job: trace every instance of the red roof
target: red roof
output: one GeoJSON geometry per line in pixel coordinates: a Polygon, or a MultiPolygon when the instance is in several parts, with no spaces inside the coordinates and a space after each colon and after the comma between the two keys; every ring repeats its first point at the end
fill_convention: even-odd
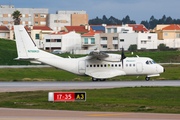
{"type": "Polygon", "coordinates": [[[70,32],[70,31],[81,32],[88,32],[88,29],[85,29],[85,26],[65,26],[66,29],[70,32]]]}
{"type": "Polygon", "coordinates": [[[96,32],[92,32],[86,33],[80,36],[93,36],[97,33],[101,33],[103,31],[94,31],[96,32]]]}
{"type": "Polygon", "coordinates": [[[107,25],[104,27],[121,27],[123,25],[107,25]]]}
{"type": "Polygon", "coordinates": [[[166,27],[162,28],[162,30],[180,30],[180,26],[175,24],[171,24],[173,25],[170,25],[166,27]]]}
{"type": "Polygon", "coordinates": [[[136,31],[134,30],[139,31],[148,31],[148,29],[143,25],[128,25],[129,27],[133,27],[133,31],[136,31]]]}
{"type": "Polygon", "coordinates": [[[47,26],[33,26],[33,30],[47,30],[52,31],[52,29],[47,26]]]}
{"type": "Polygon", "coordinates": [[[70,32],[56,32],[49,34],[50,35],[63,35],[68,33],[70,32]]]}
{"type": "Polygon", "coordinates": [[[0,30],[7,31],[9,31],[8,27],[4,26],[0,26],[0,30]]]}

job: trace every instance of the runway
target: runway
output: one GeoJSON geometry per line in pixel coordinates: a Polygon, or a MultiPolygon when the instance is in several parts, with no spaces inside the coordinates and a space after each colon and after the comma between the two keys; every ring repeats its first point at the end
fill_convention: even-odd
{"type": "Polygon", "coordinates": [[[125,120],[123,119],[130,120],[179,120],[180,118],[180,114],[171,114],[153,113],[139,113],[121,112],[99,112],[81,111],[75,111],[57,110],[46,110],[28,109],[20,109],[4,108],[0,108],[0,120],[125,120]]]}
{"type": "MultiPolygon", "coordinates": [[[[180,114],[170,114],[148,113],[139,113],[119,112],[99,112],[93,111],[95,112],[89,111],[78,111],[56,110],[49,110],[27,109],[22,109],[4,108],[0,108],[0,120],[103,120],[125,120],[123,119],[130,120],[179,120],[180,118],[180,114]]],[[[125,87],[154,86],[180,86],[180,80],[175,81],[175,80],[169,81],[171,80],[167,81],[113,81],[93,82],[89,82],[85,81],[81,82],[0,82],[0,92],[5,92],[26,91],[47,90],[61,90],[80,89],[95,89],[108,88],[125,87]]]]}
{"type": "Polygon", "coordinates": [[[78,81],[68,82],[0,82],[0,92],[9,92],[24,91],[28,91],[45,90],[62,90],[79,89],[93,89],[110,88],[125,87],[129,87],[152,86],[180,86],[180,80],[171,80],[167,81],[163,80],[164,81],[102,81],[96,82],[88,81],[76,82],[78,81]]]}

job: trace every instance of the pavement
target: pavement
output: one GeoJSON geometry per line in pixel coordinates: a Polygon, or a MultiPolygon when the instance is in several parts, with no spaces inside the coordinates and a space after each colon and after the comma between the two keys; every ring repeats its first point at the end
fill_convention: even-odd
{"type": "Polygon", "coordinates": [[[125,87],[129,87],[152,86],[180,86],[180,80],[164,80],[160,81],[99,81],[95,82],[91,81],[83,81],[81,82],[77,81],[65,82],[59,81],[53,82],[55,81],[49,82],[36,82],[38,81],[30,82],[0,82],[0,92],[8,92],[25,91],[29,91],[46,90],[63,90],[80,89],[95,89],[112,88],[125,87]]]}
{"type": "MultiPolygon", "coordinates": [[[[139,113],[119,112],[109,112],[83,111],[79,111],[57,110],[52,110],[30,109],[24,109],[4,108],[0,108],[0,120],[125,120],[176,120],[180,120],[180,114],[172,114],[150,113],[139,113]]],[[[85,81],[81,82],[32,82],[0,82],[0,92],[6,92],[25,91],[48,90],[61,90],[82,89],[99,89],[106,88],[125,87],[146,86],[180,86],[180,80],[170,80],[168,81],[115,81],[89,82],[85,81]]]]}
{"type": "Polygon", "coordinates": [[[140,113],[122,112],[102,112],[80,111],[76,111],[58,110],[51,110],[33,109],[23,109],[5,108],[0,108],[0,120],[180,120],[180,114],[171,114],[153,113],[140,113]]]}

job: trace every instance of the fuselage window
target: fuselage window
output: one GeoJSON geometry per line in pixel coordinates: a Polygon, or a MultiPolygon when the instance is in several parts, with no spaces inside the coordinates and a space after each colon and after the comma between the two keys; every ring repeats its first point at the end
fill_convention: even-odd
{"type": "Polygon", "coordinates": [[[135,64],[132,65],[135,67],[135,64]]]}
{"type": "Polygon", "coordinates": [[[113,67],[115,65],[112,64],[111,66],[113,67]]]}
{"type": "Polygon", "coordinates": [[[121,64],[119,64],[119,67],[121,67],[121,64]]]}
{"type": "Polygon", "coordinates": [[[128,64],[126,64],[126,67],[128,67],[128,64]]]}
{"type": "Polygon", "coordinates": [[[115,67],[117,67],[117,64],[115,64],[115,67]]]}
{"type": "Polygon", "coordinates": [[[99,65],[96,66],[99,67],[99,65]]]}
{"type": "Polygon", "coordinates": [[[131,67],[131,64],[128,65],[131,67]]]}
{"type": "Polygon", "coordinates": [[[87,66],[88,68],[88,65],[87,66]]]}
{"type": "Polygon", "coordinates": [[[96,65],[93,66],[96,67],[96,65]]]}
{"type": "Polygon", "coordinates": [[[101,66],[102,67],[103,67],[102,63],[101,66]]]}
{"type": "Polygon", "coordinates": [[[89,66],[92,67],[92,65],[89,66]]]}
{"type": "Polygon", "coordinates": [[[146,61],[146,64],[149,64],[149,61],[146,61]]]}
{"type": "Polygon", "coordinates": [[[106,67],[106,64],[103,66],[106,67]]]}
{"type": "Polygon", "coordinates": [[[110,64],[108,64],[108,67],[110,67],[110,64]]]}

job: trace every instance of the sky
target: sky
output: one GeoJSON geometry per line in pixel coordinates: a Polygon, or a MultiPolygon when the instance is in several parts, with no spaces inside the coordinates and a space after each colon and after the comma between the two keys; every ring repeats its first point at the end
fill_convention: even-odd
{"type": "Polygon", "coordinates": [[[171,17],[174,19],[180,19],[180,9],[179,4],[180,6],[180,0],[0,0],[0,5],[15,5],[15,8],[48,8],[50,14],[55,14],[57,10],[58,11],[82,11],[80,10],[86,11],[89,17],[89,19],[92,19],[97,17],[102,18],[103,14],[104,15],[108,18],[111,16],[121,20],[128,15],[129,15],[131,20],[135,20],[138,25],[143,20],[147,20],[148,22],[150,18],[153,14],[156,19],[160,19],[164,15],[166,15],[166,17],[171,17]]]}

